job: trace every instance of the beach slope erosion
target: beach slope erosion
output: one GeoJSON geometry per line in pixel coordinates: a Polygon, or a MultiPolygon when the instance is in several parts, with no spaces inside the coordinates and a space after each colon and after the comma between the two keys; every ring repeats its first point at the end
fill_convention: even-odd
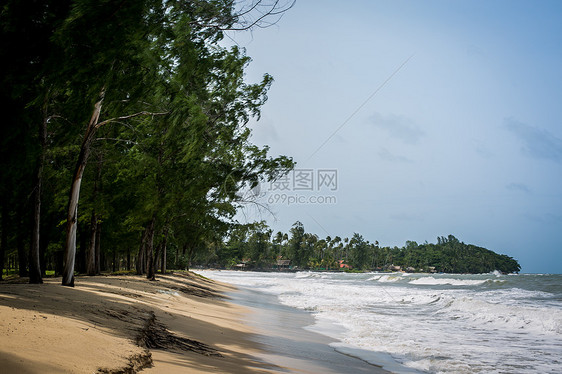
{"type": "Polygon", "coordinates": [[[251,339],[252,331],[241,322],[247,312],[243,307],[231,304],[222,296],[222,292],[233,291],[229,286],[205,279],[191,273],[159,276],[157,281],[149,281],[139,276],[113,276],[77,277],[75,288],[61,287],[59,278],[47,279],[43,285],[31,285],[17,281],[0,283],[0,373],[134,373],[142,370],[148,373],[170,373],[179,372],[202,373],[231,373],[274,372],[279,369],[255,359],[253,354],[260,349],[251,339]]]}

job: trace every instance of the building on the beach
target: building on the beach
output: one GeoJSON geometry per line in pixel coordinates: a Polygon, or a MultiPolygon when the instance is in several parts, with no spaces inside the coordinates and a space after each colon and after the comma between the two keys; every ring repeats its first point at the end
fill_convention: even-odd
{"type": "Polygon", "coordinates": [[[352,266],[349,265],[344,263],[344,260],[340,260],[338,262],[339,264],[339,268],[342,269],[350,269],[351,271],[352,267],[352,266]]]}
{"type": "Polygon", "coordinates": [[[289,269],[291,260],[283,259],[282,260],[282,256],[279,256],[277,260],[276,265],[277,269],[281,270],[284,269],[289,269]]]}
{"type": "Polygon", "coordinates": [[[239,269],[245,269],[253,267],[252,262],[251,264],[251,259],[244,259],[239,263],[234,266],[239,269]]]}

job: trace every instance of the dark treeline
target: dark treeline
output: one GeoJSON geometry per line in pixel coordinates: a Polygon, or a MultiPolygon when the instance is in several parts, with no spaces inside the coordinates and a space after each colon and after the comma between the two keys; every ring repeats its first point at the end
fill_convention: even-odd
{"type": "Polygon", "coordinates": [[[496,270],[507,273],[520,272],[520,267],[517,261],[508,256],[498,254],[485,248],[463,243],[452,235],[437,238],[437,244],[426,243],[422,245],[412,241],[407,241],[404,247],[382,247],[377,241],[371,243],[355,232],[351,238],[332,237],[328,236],[323,239],[314,234],[305,232],[304,227],[300,222],[296,222],[288,234],[280,232],[274,233],[263,223],[236,227],[222,245],[214,246],[211,251],[200,252],[199,256],[194,259],[199,265],[229,268],[247,268],[266,269],[291,268],[319,270],[375,270],[379,271],[396,270],[455,273],[487,273],[496,270]]]}
{"type": "Polygon", "coordinates": [[[33,283],[40,283],[47,272],[63,275],[63,285],[73,286],[75,272],[93,275],[105,270],[133,269],[152,278],[158,266],[164,272],[168,263],[178,264],[181,255],[188,259],[198,250],[219,242],[236,224],[233,218],[238,207],[246,202],[241,191],[253,187],[263,180],[273,180],[293,168],[293,161],[285,156],[270,158],[267,147],[259,148],[250,142],[250,131],[246,126],[250,118],[258,118],[273,78],[266,74],[258,83],[247,83],[243,76],[250,60],[240,48],[220,46],[226,32],[267,26],[277,21],[283,12],[292,6],[291,1],[169,0],[102,1],[96,0],[7,0],[0,9],[0,57],[3,67],[0,83],[0,98],[3,116],[0,130],[0,269],[15,269],[33,283]]]}

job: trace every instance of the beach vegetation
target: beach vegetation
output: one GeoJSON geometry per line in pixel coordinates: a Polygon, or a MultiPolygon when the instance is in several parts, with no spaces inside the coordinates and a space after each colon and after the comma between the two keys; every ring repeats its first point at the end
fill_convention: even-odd
{"type": "MultiPolygon", "coordinates": [[[[251,144],[248,122],[258,119],[273,79],[268,73],[256,82],[247,82],[245,73],[250,60],[243,49],[221,43],[227,33],[267,26],[275,23],[292,5],[293,1],[164,1],[144,0],[131,2],[86,0],[48,0],[40,2],[7,1],[0,10],[1,56],[4,65],[0,93],[4,109],[0,153],[0,268],[17,269],[20,276],[29,276],[30,282],[40,283],[48,270],[61,275],[63,285],[73,286],[75,273],[94,275],[104,271],[135,271],[153,279],[156,272],[188,265],[196,253],[216,251],[221,240],[237,223],[234,217],[239,206],[254,203],[242,193],[264,181],[272,181],[288,172],[295,165],[290,157],[271,156],[268,148],[251,144]]],[[[260,238],[253,250],[261,250],[260,238]]]]}

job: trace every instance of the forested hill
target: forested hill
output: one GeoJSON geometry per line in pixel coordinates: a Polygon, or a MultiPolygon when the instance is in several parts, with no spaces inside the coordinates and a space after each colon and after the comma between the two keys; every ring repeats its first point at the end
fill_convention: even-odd
{"type": "Polygon", "coordinates": [[[460,241],[451,234],[447,238],[443,237],[439,237],[436,244],[427,243],[419,245],[414,242],[407,242],[405,247],[400,249],[396,257],[396,263],[408,267],[421,268],[430,266],[435,267],[435,271],[449,273],[485,273],[497,270],[507,273],[513,273],[521,271],[518,261],[506,255],[496,253],[488,249],[470,244],[466,244],[460,241]]]}
{"type": "Polygon", "coordinates": [[[265,224],[261,224],[238,228],[232,232],[228,240],[213,252],[201,252],[202,256],[195,258],[195,264],[231,268],[236,267],[266,269],[282,266],[294,269],[329,270],[373,270],[377,271],[398,270],[425,272],[468,273],[487,273],[496,270],[506,273],[520,272],[520,265],[516,260],[506,255],[499,254],[484,248],[462,242],[452,235],[437,238],[437,244],[429,243],[419,244],[413,241],[407,241],[404,247],[379,246],[378,240],[372,243],[364,239],[362,235],[356,233],[350,238],[331,237],[321,238],[314,234],[305,232],[303,224],[297,221],[288,234],[280,232],[274,234],[265,224]]]}

